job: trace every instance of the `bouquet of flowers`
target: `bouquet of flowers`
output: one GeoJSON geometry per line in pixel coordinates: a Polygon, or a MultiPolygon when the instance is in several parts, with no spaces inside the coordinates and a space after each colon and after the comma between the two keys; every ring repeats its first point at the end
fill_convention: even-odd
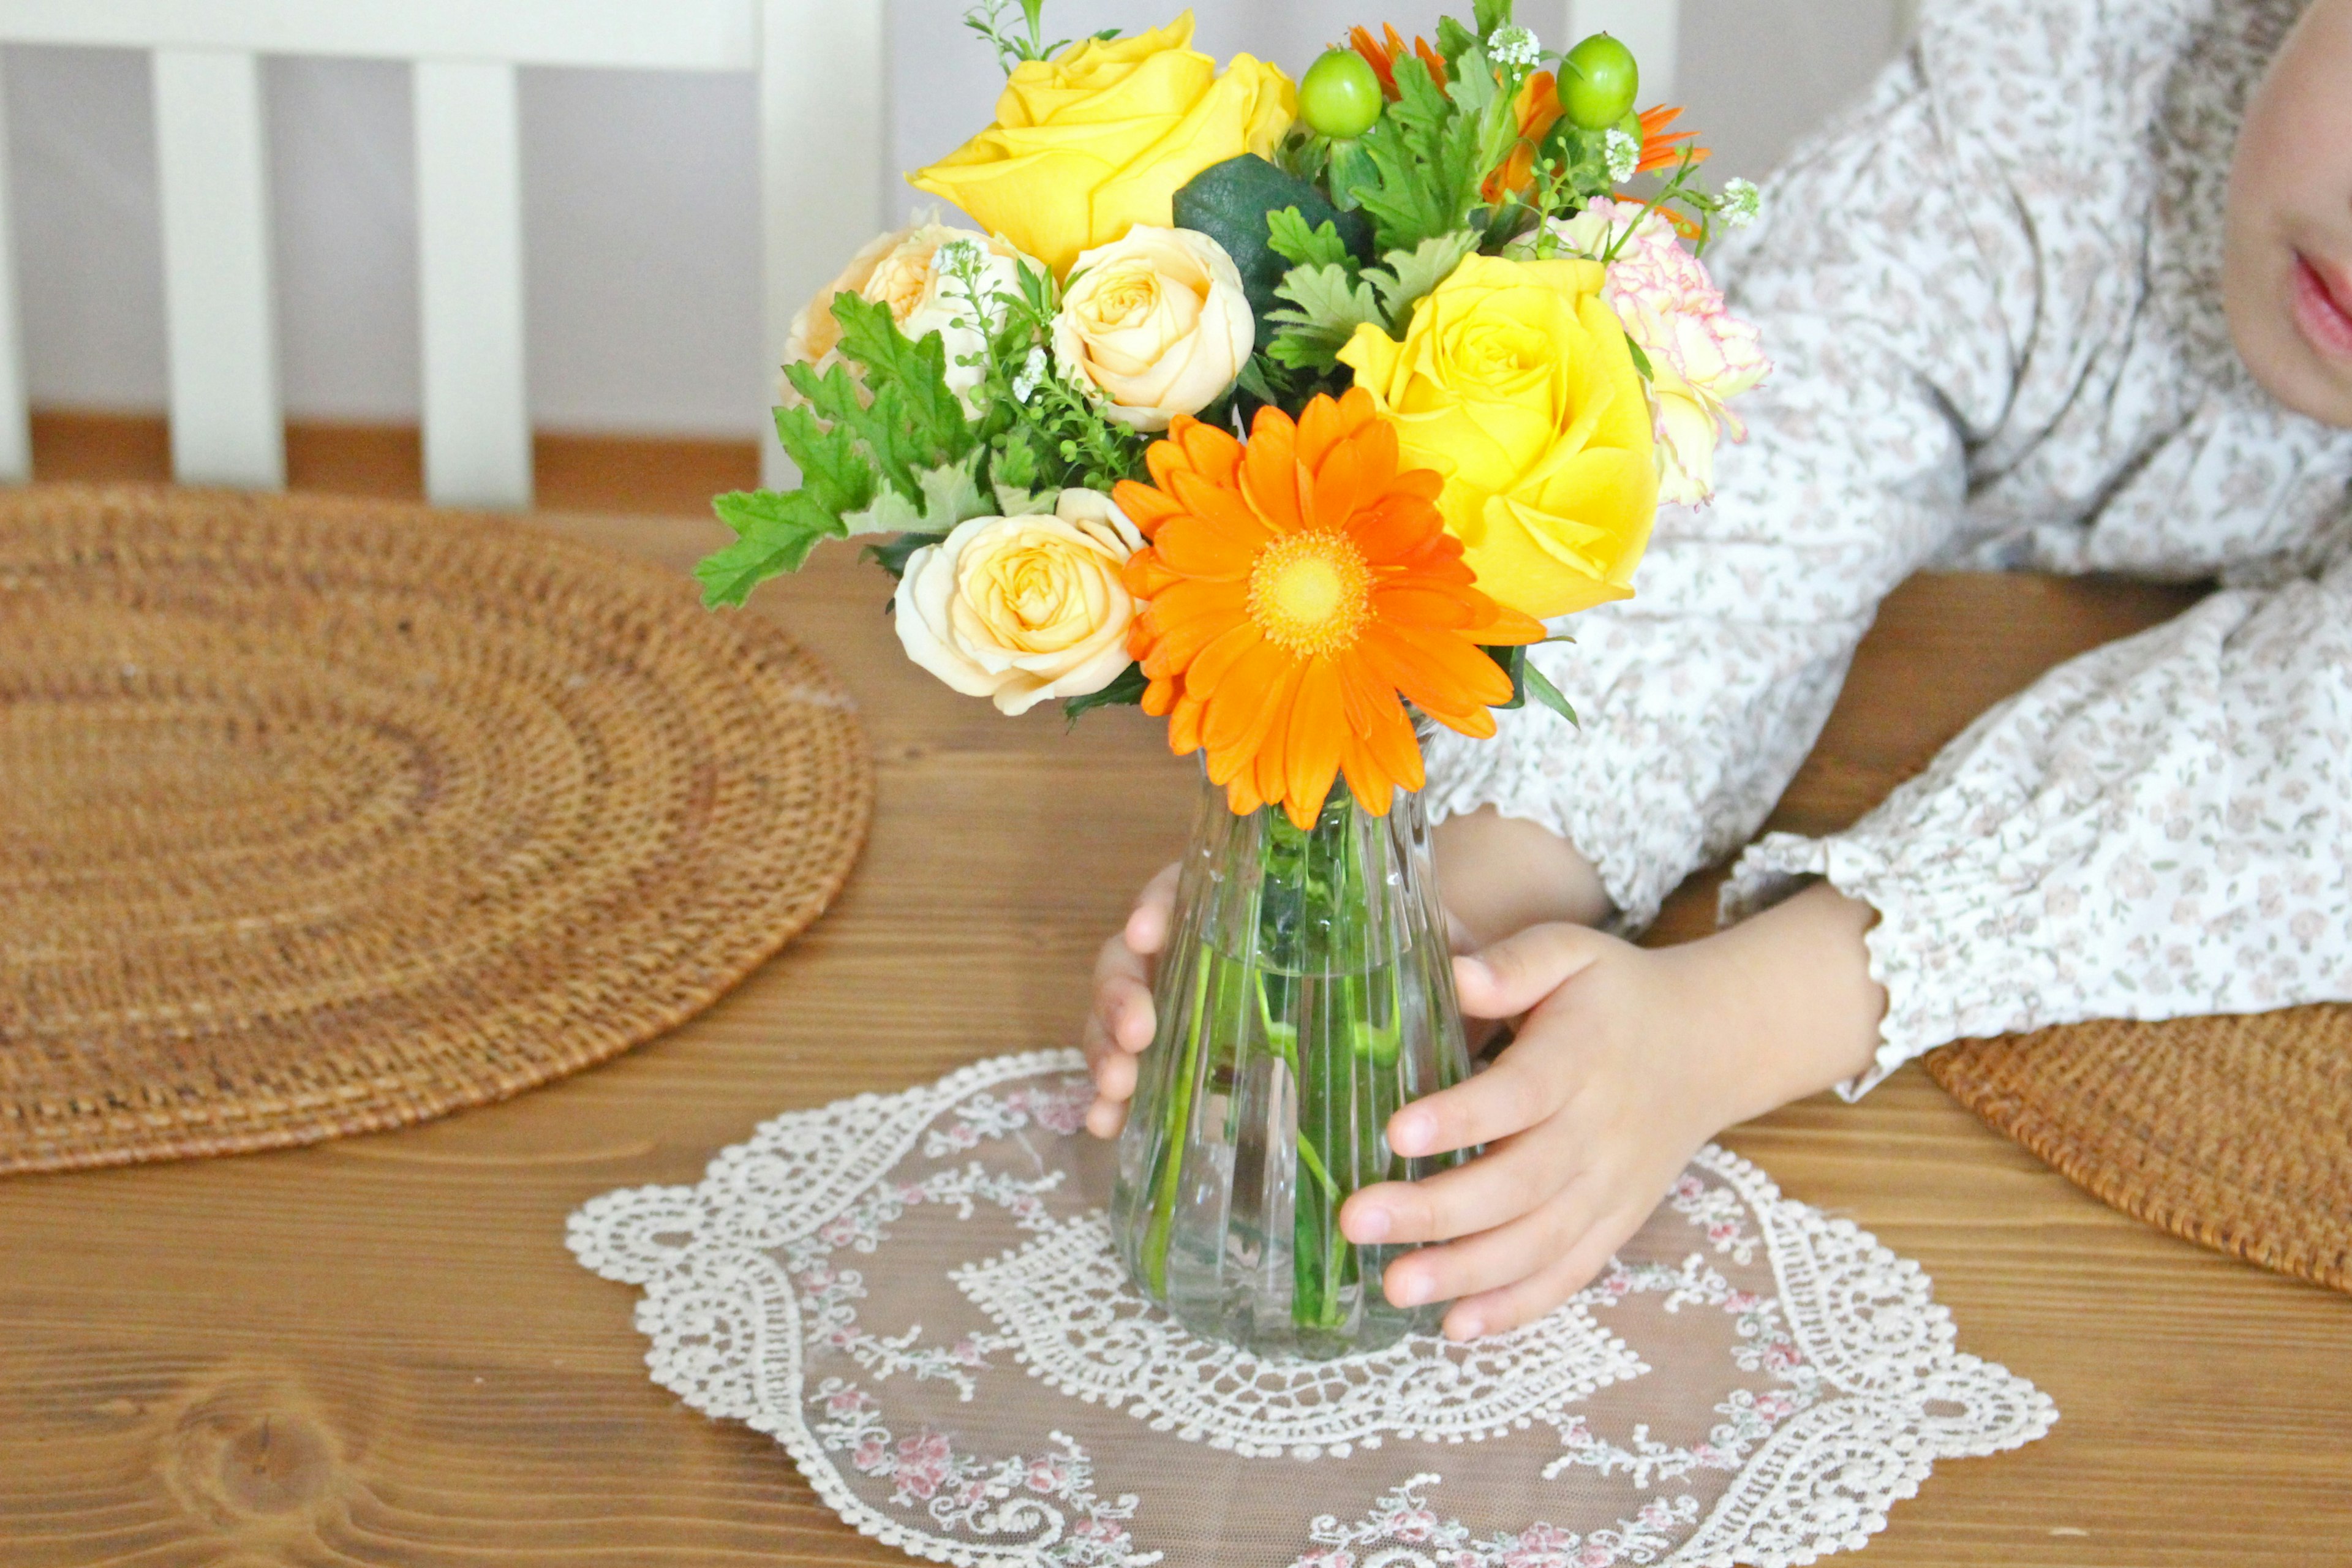
{"type": "Polygon", "coordinates": [[[1754,330],[1728,314],[1700,258],[1715,226],[1755,215],[1752,184],[1699,185],[1704,156],[1669,107],[1637,111],[1638,62],[1606,34],[1554,56],[1496,0],[1439,25],[1434,42],[1359,27],[1298,79],[1245,54],[1218,66],[1191,47],[1191,15],[1141,36],[1047,42],[1037,0],[985,0],[967,16],[1008,72],[995,123],[910,182],[969,214],[973,228],[931,220],[869,244],[795,322],[775,426],[802,483],[716,500],[736,539],[698,569],[709,603],[733,604],[827,540],[858,537],[897,582],[896,630],[916,664],[1007,714],[1134,703],[1166,724],[1176,754],[1203,753],[1208,795],[1158,981],[1160,1028],[1123,1141],[1115,1219],[1137,1280],[1192,1326],[1266,1349],[1325,1355],[1390,1340],[1431,1318],[1390,1308],[1374,1288],[1382,1254],[1342,1241],[1337,1209],[1357,1187],[1436,1167],[1391,1156],[1381,1131],[1395,1108],[1467,1072],[1419,807],[1422,725],[1491,736],[1496,710],[1532,700],[1575,718],[1526,653],[1559,617],[1627,595],[1659,504],[1706,499],[1717,439],[1744,434],[1729,403],[1769,371],[1754,330]]]}

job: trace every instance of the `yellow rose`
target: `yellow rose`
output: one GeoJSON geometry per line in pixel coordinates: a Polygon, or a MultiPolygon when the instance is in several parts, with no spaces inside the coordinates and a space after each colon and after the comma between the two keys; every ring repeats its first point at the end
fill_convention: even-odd
{"type": "Polygon", "coordinates": [[[1105,494],[1074,488],[1062,492],[1054,515],[975,518],[958,525],[941,542],[918,550],[908,560],[895,598],[895,626],[908,657],[960,693],[990,697],[1001,712],[1016,715],[1046,700],[1090,695],[1114,680],[1131,662],[1126,638],[1137,607],[1122,579],[1125,563],[1142,544],[1141,535],[1105,494]]]}
{"type": "Polygon", "coordinates": [[[1439,506],[1485,593],[1507,606],[1546,619],[1627,596],[1656,512],[1659,480],[1649,403],[1621,324],[1601,296],[1607,269],[1591,260],[1518,260],[1473,256],[1419,303],[1402,344],[1373,325],[1360,326],[1339,356],[1395,422],[1404,461],[1436,470],[1446,479],[1439,506]]]}
{"type": "Polygon", "coordinates": [[[1215,239],[1195,231],[1137,225],[1119,242],[1084,252],[1054,325],[1054,351],[1065,375],[1102,394],[1106,417],[1140,432],[1162,432],[1176,416],[1196,414],[1231,387],[1255,343],[1255,320],[1234,263],[1215,239]]]}
{"type": "Polygon", "coordinates": [[[1279,68],[1242,53],[1220,77],[1211,58],[1189,48],[1195,24],[1189,10],[1168,26],[1128,38],[1082,41],[1052,60],[1016,65],[998,104],[996,123],[942,161],[908,177],[916,187],[954,202],[981,225],[1065,275],[1082,250],[1119,240],[1136,224],[1171,226],[1173,195],[1198,172],[1247,152],[1269,157],[1297,116],[1296,87],[1279,68]]]}

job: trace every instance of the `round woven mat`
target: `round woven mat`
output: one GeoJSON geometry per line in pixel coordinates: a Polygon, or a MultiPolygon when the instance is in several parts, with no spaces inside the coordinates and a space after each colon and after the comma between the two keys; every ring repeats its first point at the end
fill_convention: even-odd
{"type": "Polygon", "coordinates": [[[641,1043],[709,1005],[817,916],[837,893],[864,840],[873,796],[869,760],[850,701],[821,667],[760,616],[705,613],[684,575],[510,521],[385,503],[125,488],[44,487],[0,498],[0,1170],[57,1169],[260,1149],[394,1127],[518,1093],[641,1043]]]}
{"type": "Polygon", "coordinates": [[[2310,1005],[2255,1016],[2196,1017],[2158,1023],[2105,1021],[2056,1027],[2028,1036],[1956,1043],[1925,1058],[1929,1074],[1969,1109],[2106,1203],[2167,1231],[2270,1268],[2352,1292],[2352,1005],[2310,1005]]]}

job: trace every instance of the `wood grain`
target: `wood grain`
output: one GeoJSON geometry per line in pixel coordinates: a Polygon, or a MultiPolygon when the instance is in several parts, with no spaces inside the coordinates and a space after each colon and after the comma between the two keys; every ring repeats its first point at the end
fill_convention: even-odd
{"type": "MultiPolygon", "coordinates": [[[[872,847],[835,910],[734,995],[692,1025],[611,1065],[510,1102],[413,1131],[276,1155],[0,1182],[0,1561],[6,1568],[820,1564],[904,1562],[834,1521],[767,1437],[689,1413],[646,1379],[630,1290],[587,1275],[562,1247],[564,1215],[614,1185],[691,1181],[712,1152],[776,1110],[907,1085],[992,1053],[1070,1040],[1091,952],[1139,880],[1181,843],[1192,784],[1148,720],[1111,713],[1066,734],[1051,718],[1007,722],[915,672],[890,637],[877,578],[842,550],[761,604],[833,665],[865,708],[881,784],[872,847]]],[[[1853,1108],[1824,1099],[1794,1106],[1727,1137],[1795,1195],[1853,1217],[1933,1273],[1967,1350],[2003,1362],[2049,1390],[2064,1414],[2053,1436],[2021,1454],[1945,1465],[1863,1560],[1887,1565],[2352,1564],[2352,1301],[2200,1251],[2107,1210],[1972,1120],[1912,1068],[1853,1108]]],[[[1776,820],[1818,830],[1855,816],[1986,704],[2069,653],[2174,613],[2187,595],[2111,584],[1931,575],[1896,595],[1858,658],[1846,699],[1776,820]]],[[[580,444],[574,504],[638,505],[743,482],[751,449],[580,444]]],[[[294,473],[377,494],[415,472],[395,432],[298,438],[294,473]]],[[[716,530],[686,518],[578,517],[564,528],[685,568],[716,530]]],[[[45,475],[76,472],[70,446],[136,458],[138,429],[41,421],[45,475]]],[[[1673,931],[1704,930],[1705,898],[1679,900],[1673,931]]]]}

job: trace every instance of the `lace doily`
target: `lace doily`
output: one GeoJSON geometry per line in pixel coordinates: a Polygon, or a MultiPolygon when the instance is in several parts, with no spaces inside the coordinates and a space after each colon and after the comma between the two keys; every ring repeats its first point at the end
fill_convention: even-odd
{"type": "Polygon", "coordinates": [[[1111,1568],[1288,1563],[1295,1568],[1609,1568],[1615,1564],[1796,1564],[1864,1543],[1939,1458],[1994,1453],[2040,1437],[2056,1416],[2049,1398],[2000,1367],[1961,1353],[1923,1274],[1851,1224],[1784,1198],[1753,1165],[1710,1146],[1603,1276],[1549,1320],[1463,1347],[1428,1337],[1339,1363],[1273,1362],[1191,1336],[1128,1288],[1103,1215],[1112,1154],[1080,1129],[1090,1093],[1076,1053],[1057,1051],[985,1061],[926,1088],[781,1116],[714,1161],[698,1186],[623,1189],[572,1216],[569,1245],[589,1268],[645,1290],[636,1313],[655,1381],[712,1416],[741,1420],[782,1441],[821,1497],[856,1529],[919,1556],[975,1568],[1111,1568]]]}

